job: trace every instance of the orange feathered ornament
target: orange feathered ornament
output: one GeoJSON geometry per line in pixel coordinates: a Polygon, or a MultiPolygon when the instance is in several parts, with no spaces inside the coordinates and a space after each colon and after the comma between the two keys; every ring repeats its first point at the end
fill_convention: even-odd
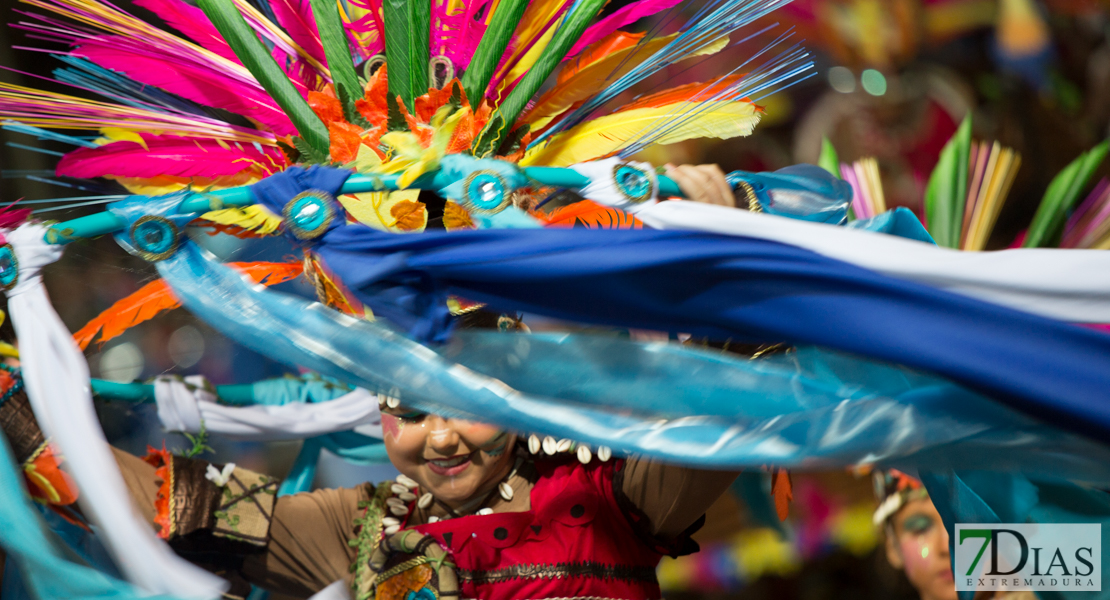
{"type": "Polygon", "coordinates": [[[538,218],[544,221],[546,227],[561,228],[568,228],[577,226],[593,229],[639,229],[644,226],[635,216],[615,208],[607,207],[588,200],[584,200],[555,210],[548,214],[532,213],[538,218]]]}
{"type": "Polygon", "coordinates": [[[772,487],[771,491],[774,501],[776,511],[780,521],[785,521],[789,514],[789,506],[793,499],[792,486],[791,480],[788,472],[784,469],[775,469],[772,478],[772,487]]]}
{"type": "MultiPolygon", "coordinates": [[[[74,339],[82,350],[86,349],[99,333],[98,341],[101,345],[125,332],[130,328],[149,320],[162,313],[180,307],[180,302],[163,279],[158,279],[146,285],[127,297],[117,302],[89,322],[74,334],[74,339]]],[[[253,262],[255,263],[227,263],[232,267],[251,278],[257,283],[269,286],[284,282],[299,276],[303,270],[303,264],[297,263],[253,262]]]]}

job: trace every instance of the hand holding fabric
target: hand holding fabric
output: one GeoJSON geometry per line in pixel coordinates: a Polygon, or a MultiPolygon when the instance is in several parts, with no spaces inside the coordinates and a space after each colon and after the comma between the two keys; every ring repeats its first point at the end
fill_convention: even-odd
{"type": "Polygon", "coordinates": [[[737,207],[736,200],[731,187],[726,180],[725,174],[719,166],[715,164],[673,166],[669,163],[666,167],[666,175],[677,182],[688,200],[708,204],[712,204],[730,207],[737,207]]]}

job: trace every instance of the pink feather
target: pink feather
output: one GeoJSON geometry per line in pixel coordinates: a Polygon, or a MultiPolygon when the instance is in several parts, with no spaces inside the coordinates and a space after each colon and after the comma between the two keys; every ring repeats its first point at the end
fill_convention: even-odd
{"type": "Polygon", "coordinates": [[[567,55],[568,59],[578,54],[591,44],[602,39],[615,31],[644,17],[653,15],[673,7],[683,0],[639,0],[623,7],[607,17],[589,27],[567,55]]]}
{"type": "Polygon", "coordinates": [[[254,119],[268,127],[277,135],[296,135],[296,130],[287,116],[256,82],[246,82],[228,75],[213,65],[203,63],[186,56],[147,46],[132,44],[128,38],[113,37],[87,38],[71,54],[85,57],[101,66],[127,75],[138,82],[154,86],[208,106],[218,107],[254,119]]]}
{"type": "Polygon", "coordinates": [[[92,178],[108,176],[146,178],[164,176],[216,178],[235,174],[257,165],[267,174],[277,171],[285,161],[278,148],[226,142],[223,146],[213,140],[167,135],[155,135],[142,133],[146,148],[134,141],[117,141],[95,148],[80,148],[65,155],[59,162],[56,169],[57,175],[79,178],[92,178]]]}
{"type": "Polygon", "coordinates": [[[0,210],[0,228],[9,229],[14,229],[25,222],[30,218],[32,211],[30,208],[14,208],[21,199],[8,205],[0,210]]]}
{"type": "Polygon", "coordinates": [[[357,50],[364,59],[380,53],[384,53],[384,26],[381,16],[381,0],[347,0],[350,4],[368,11],[369,13],[354,21],[345,25],[352,48],[357,48],[357,50]],[[353,35],[367,35],[376,33],[372,41],[362,42],[355,41],[353,35]]]}
{"type": "Polygon", "coordinates": [[[228,59],[239,62],[234,53],[206,16],[203,11],[180,0],[134,0],[135,5],[148,9],[172,27],[206,49],[228,59]]]}
{"type": "Polygon", "coordinates": [[[452,13],[448,10],[453,0],[433,0],[432,9],[430,46],[433,56],[442,55],[451,60],[458,72],[468,67],[479,42],[487,29],[486,18],[493,0],[466,0],[461,10],[452,13]]]}
{"type": "Polygon", "coordinates": [[[303,49],[310,56],[321,63],[326,65],[326,60],[309,0],[271,0],[270,5],[279,24],[288,32],[291,39],[303,49]]]}
{"type": "Polygon", "coordinates": [[[275,46],[272,50],[272,56],[289,78],[299,87],[309,90],[320,91],[322,81],[317,70],[313,67],[302,57],[298,55],[291,56],[281,49],[275,46]]]}

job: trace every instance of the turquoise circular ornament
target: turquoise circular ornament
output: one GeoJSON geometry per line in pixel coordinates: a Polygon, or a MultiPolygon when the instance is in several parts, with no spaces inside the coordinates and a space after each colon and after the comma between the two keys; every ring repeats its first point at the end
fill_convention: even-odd
{"type": "Polygon", "coordinates": [[[19,265],[14,250],[10,244],[5,244],[0,247],[0,287],[6,291],[12,289],[18,282],[18,271],[19,265]]]}
{"type": "Polygon", "coordinates": [[[135,221],[130,230],[131,244],[135,249],[138,255],[151,262],[161,261],[173,255],[178,247],[180,230],[173,222],[163,217],[154,215],[146,215],[135,221]]]}
{"type": "Polygon", "coordinates": [[[614,180],[617,190],[631,203],[641,203],[653,198],[653,184],[649,174],[644,170],[628,164],[619,164],[614,167],[614,180]]]}
{"type": "Polygon", "coordinates": [[[299,240],[311,240],[323,235],[331,224],[335,216],[334,204],[335,198],[330,194],[320,190],[308,190],[296,196],[286,204],[283,210],[284,222],[289,231],[299,240]]]}
{"type": "Polygon", "coordinates": [[[510,190],[503,177],[495,171],[489,170],[482,170],[469,173],[463,185],[463,200],[468,208],[480,213],[493,214],[499,213],[511,204],[510,190]]]}

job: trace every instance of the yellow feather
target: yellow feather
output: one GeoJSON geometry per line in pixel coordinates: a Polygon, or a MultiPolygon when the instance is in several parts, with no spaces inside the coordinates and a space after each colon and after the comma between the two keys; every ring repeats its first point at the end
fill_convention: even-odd
{"type": "MultiPolygon", "coordinates": [[[[539,131],[574,104],[591,96],[605,87],[611,82],[626,74],[675,38],[678,34],[673,34],[629,47],[607,55],[603,58],[584,67],[564,82],[543,95],[533,109],[526,115],[525,121],[530,124],[532,131],[539,131]]],[[[697,51],[684,58],[715,54],[727,46],[729,38],[725,36],[697,51]]]]}
{"type": "Polygon", "coordinates": [[[500,82],[498,89],[503,90],[506,86],[515,82],[534,66],[546,48],[554,34],[557,28],[553,27],[548,30],[524,56],[519,61],[500,82]]]}
{"type": "Polygon", "coordinates": [[[248,205],[250,206],[227,208],[208,212],[201,215],[202,219],[220,224],[237,226],[261,235],[269,235],[275,233],[279,228],[282,222],[281,218],[273,214],[261,205],[248,205]]]}
{"type": "Polygon", "coordinates": [[[553,136],[549,141],[528,151],[520,162],[522,166],[548,166],[563,167],[610,155],[647,136],[655,137],[651,144],[671,144],[694,138],[714,138],[723,139],[750,135],[761,116],[754,105],[745,101],[721,101],[712,103],[679,102],[658,107],[627,110],[595,119],[553,136]],[[695,111],[697,116],[686,116],[695,111]]]}
{"type": "Polygon", "coordinates": [[[353,162],[344,166],[359,173],[378,172],[382,163],[377,153],[365,144],[360,144],[356,158],[353,162]]]}
{"type": "Polygon", "coordinates": [[[401,189],[406,188],[424,173],[438,168],[439,162],[445,154],[454,131],[464,113],[445,106],[438,110],[431,120],[433,134],[430,145],[426,148],[422,146],[417,136],[410,131],[395,131],[387,133],[381,137],[381,142],[393,149],[392,159],[380,166],[380,172],[388,173],[403,172],[397,183],[401,189]]]}
{"type": "Polygon", "coordinates": [[[540,37],[542,28],[564,8],[571,4],[563,0],[538,0],[530,3],[521,19],[520,24],[514,34],[513,48],[504,65],[513,65],[515,60],[521,57],[510,73],[505,74],[504,67],[498,71],[495,79],[501,78],[499,89],[503,89],[505,85],[513,82],[527,71],[535,62],[546,47],[559,24],[554,24],[540,37]],[[528,47],[532,40],[537,40],[522,57],[519,50],[528,47]]]}
{"type": "Polygon", "coordinates": [[[98,139],[96,143],[109,143],[117,141],[131,141],[137,143],[145,149],[149,149],[144,139],[139,133],[114,127],[104,127],[99,130],[104,139],[98,139]]]}
{"type": "MultiPolygon", "coordinates": [[[[337,198],[349,214],[361,223],[378,230],[397,233],[401,231],[396,225],[398,220],[392,215],[391,210],[393,206],[402,201],[417,201],[420,190],[404,190],[393,192],[370,192],[355,194],[342,195],[337,198]]],[[[425,209],[424,218],[426,225],[427,213],[425,209]]]]}

